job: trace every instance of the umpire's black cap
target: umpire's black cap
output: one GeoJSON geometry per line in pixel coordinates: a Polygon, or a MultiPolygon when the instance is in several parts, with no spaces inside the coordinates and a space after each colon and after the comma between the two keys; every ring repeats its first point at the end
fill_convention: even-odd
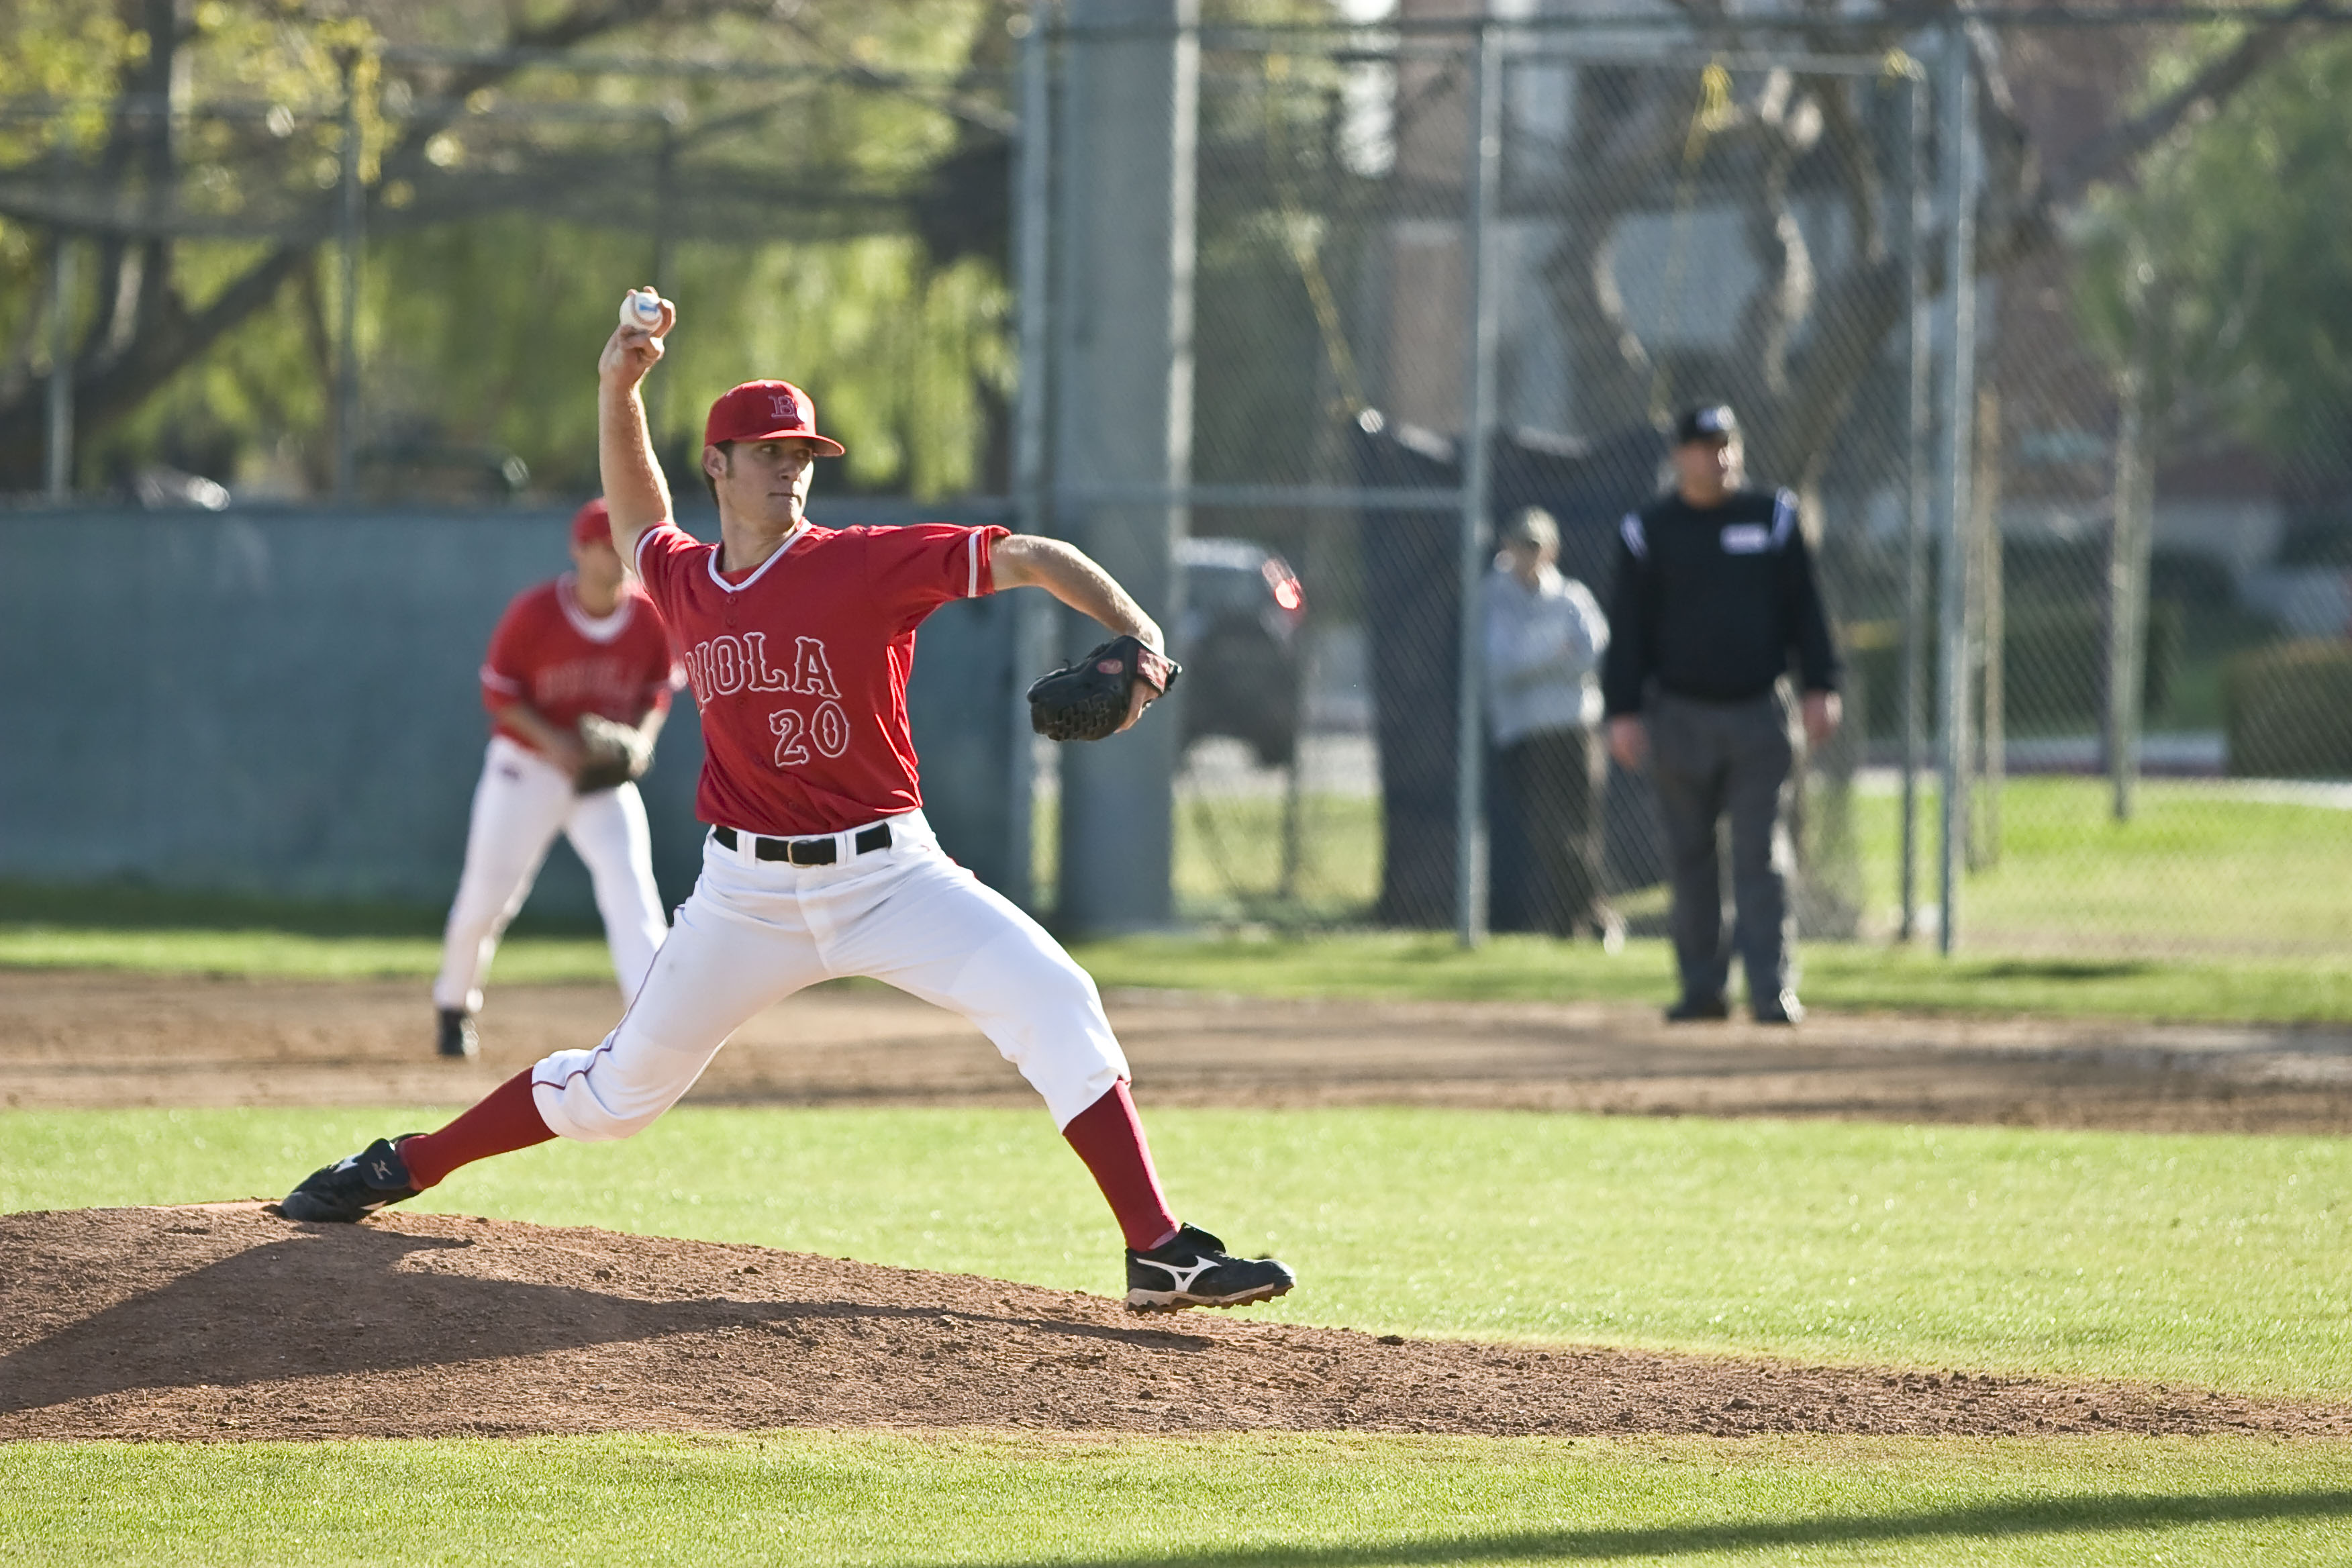
{"type": "Polygon", "coordinates": [[[1735,439],[1741,434],[1736,414],[1727,403],[1707,402],[1687,407],[1678,415],[1674,426],[1675,446],[1703,440],[1735,439]]]}

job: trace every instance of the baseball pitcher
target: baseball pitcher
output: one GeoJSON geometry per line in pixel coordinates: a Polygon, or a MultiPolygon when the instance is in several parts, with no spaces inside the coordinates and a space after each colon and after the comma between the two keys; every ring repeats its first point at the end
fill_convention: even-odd
{"type": "Polygon", "coordinates": [[[817,981],[874,976],[971,1019],[1026,1078],[1104,1194],[1126,1239],[1127,1304],[1139,1310],[1239,1305],[1284,1294],[1294,1278],[1279,1261],[1236,1257],[1169,1208],[1129,1088],[1129,1068],[1090,978],[1038,924],[944,855],[925,819],[904,700],[919,624],[944,602],[1034,584],[1114,634],[1068,682],[1040,682],[1032,718],[1046,732],[1097,733],[1088,714],[1104,682],[1118,693],[1118,730],[1131,726],[1175,674],[1160,627],[1098,564],[1068,544],[990,527],[823,528],[803,515],[815,459],[840,455],[805,393],[783,381],[748,382],[719,397],[707,418],[701,472],[719,507],[720,543],[702,544],[677,528],[646,432],[639,384],[662,356],[676,308],[661,300],[650,325],[624,319],[600,359],[599,450],[614,545],[633,565],[683,653],[706,738],[698,813],[709,826],[701,876],[617,1027],[594,1047],[557,1051],[436,1132],[386,1139],[303,1180],[280,1205],[292,1219],[350,1222],[436,1184],[462,1164],[560,1136],[587,1142],[629,1137],[676,1103],[736,1028],[758,1011],[817,981]]]}

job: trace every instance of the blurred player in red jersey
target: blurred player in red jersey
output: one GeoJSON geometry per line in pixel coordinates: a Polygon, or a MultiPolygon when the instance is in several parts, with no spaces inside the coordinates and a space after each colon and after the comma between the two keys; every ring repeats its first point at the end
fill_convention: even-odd
{"type": "MultiPolygon", "coordinates": [[[[554,1052],[436,1131],[385,1139],[304,1179],[279,1206],[292,1219],[350,1223],[436,1184],[463,1164],[560,1136],[589,1142],[631,1136],[667,1110],[744,1020],[808,984],[847,975],[873,976],[971,1019],[1032,1085],[1108,1200],[1126,1240],[1126,1303],[1138,1310],[1237,1305],[1284,1294],[1295,1281],[1281,1262],[1228,1255],[1218,1237],[1176,1218],[1162,1191],[1129,1088],[1129,1069],[1091,979],[1035,921],[943,854],[925,818],[904,701],[918,625],[944,602],[1033,584],[1118,634],[1164,651],[1161,629],[1099,565],[1067,543],[989,527],[820,528],[804,515],[815,459],[843,451],[820,433],[808,395],[780,380],[745,383],[718,399],[707,417],[701,471],[719,508],[720,544],[702,543],[677,528],[647,434],[639,384],[661,356],[676,311],[664,300],[657,328],[621,327],[600,358],[599,447],[615,544],[636,570],[681,649],[700,710],[706,749],[697,813],[711,826],[700,879],[618,1027],[595,1047],[554,1052]]],[[[1156,692],[1139,681],[1126,721],[1131,727],[1156,692]]],[[[770,1178],[750,1159],[738,1179],[757,1185],[770,1178]]]]}
{"type": "Polygon", "coordinates": [[[643,802],[634,782],[582,788],[589,752],[579,726],[591,714],[639,731],[647,757],[682,676],[666,630],[643,589],[629,578],[613,544],[607,507],[600,499],[583,507],[573,519],[571,544],[574,571],[524,591],[510,603],[495,630],[480,676],[483,701],[496,722],[473,801],[464,870],[446,929],[443,962],[434,987],[441,1056],[472,1058],[478,1050],[473,1017],[483,1005],[481,984],[504,930],[525,901],[557,833],[566,834],[590,872],[623,997],[636,994],[667,931],[651,868],[649,834],[643,802]]]}

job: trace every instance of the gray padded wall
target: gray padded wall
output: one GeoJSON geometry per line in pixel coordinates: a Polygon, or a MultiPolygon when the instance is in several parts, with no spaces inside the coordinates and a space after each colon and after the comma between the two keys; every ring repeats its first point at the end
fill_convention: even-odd
{"type": "MultiPolygon", "coordinates": [[[[47,884],[117,880],[289,897],[443,904],[453,892],[462,858],[468,805],[488,731],[475,676],[497,616],[515,593],[565,568],[568,510],[448,513],[241,510],[226,512],[0,511],[0,878],[47,884]]],[[[1001,878],[1012,728],[1009,606],[986,601],[947,606],[924,626],[909,702],[932,812],[950,852],[992,881],[1001,878]]],[[[682,900],[698,867],[700,830],[692,815],[701,742],[690,697],[681,692],[645,788],[665,902],[682,900]]],[[[593,918],[586,875],[566,846],[551,854],[531,909],[593,918]]],[[[835,503],[812,510],[818,521],[890,523],[924,516],[989,521],[991,509],[835,503]]],[[[709,538],[715,518],[687,522],[709,538]]]]}

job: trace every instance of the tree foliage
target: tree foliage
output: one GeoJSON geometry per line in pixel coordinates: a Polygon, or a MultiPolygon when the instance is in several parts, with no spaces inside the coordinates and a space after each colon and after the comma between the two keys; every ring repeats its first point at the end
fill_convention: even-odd
{"type": "Polygon", "coordinates": [[[334,244],[347,69],[365,198],[365,251],[356,333],[362,364],[359,439],[385,463],[439,448],[519,453],[548,489],[593,487],[593,365],[621,291],[655,275],[683,316],[656,412],[682,447],[710,395],[750,374],[786,374],[809,385],[851,450],[851,481],[936,493],[972,482],[991,406],[1010,382],[1002,268],[1005,117],[985,68],[1003,56],[1002,16],[993,0],[914,0],[822,13],[752,0],[578,0],[520,6],[491,0],[360,0],[335,9],[297,0],[26,0],[0,17],[0,314],[17,350],[0,374],[0,488],[28,485],[38,471],[53,234],[75,238],[74,360],[85,483],[104,482],[115,466],[157,458],[273,489],[325,485],[339,309],[334,244]],[[612,69],[616,56],[657,68],[612,69]]]}
{"type": "MultiPolygon", "coordinates": [[[[2337,468],[2352,399],[2352,37],[2310,42],[2195,129],[2153,152],[2134,187],[2111,193],[2095,205],[2083,236],[2077,305],[2088,335],[2117,366],[2141,356],[2176,431],[2237,437],[2285,460],[2320,458],[2337,468]]],[[[2159,89],[2188,76],[2210,52],[2210,43],[2169,57],[2158,69],[2159,89]]]]}

